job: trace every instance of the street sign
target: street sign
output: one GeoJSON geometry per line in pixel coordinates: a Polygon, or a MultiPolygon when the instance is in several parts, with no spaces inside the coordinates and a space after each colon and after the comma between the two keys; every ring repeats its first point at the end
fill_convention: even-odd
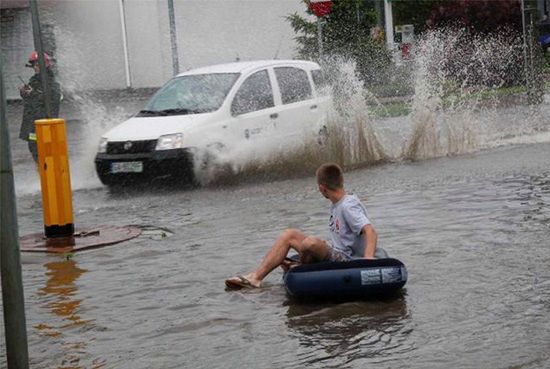
{"type": "Polygon", "coordinates": [[[308,5],[309,9],[319,18],[323,17],[327,15],[332,11],[333,1],[321,0],[309,0],[308,5]]]}

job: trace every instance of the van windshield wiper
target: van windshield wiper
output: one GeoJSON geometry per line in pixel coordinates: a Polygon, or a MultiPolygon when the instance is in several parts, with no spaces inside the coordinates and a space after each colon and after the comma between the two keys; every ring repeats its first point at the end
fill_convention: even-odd
{"type": "Polygon", "coordinates": [[[174,108],[170,109],[165,109],[160,111],[160,112],[165,114],[166,115],[179,115],[194,114],[198,113],[194,110],[193,110],[185,108],[174,108]]]}
{"type": "Polygon", "coordinates": [[[164,111],[148,110],[140,110],[136,116],[140,117],[145,116],[163,116],[168,115],[162,112],[164,111]]]}
{"type": "Polygon", "coordinates": [[[170,108],[172,109],[156,110],[141,110],[137,115],[138,117],[149,116],[159,116],[178,115],[197,114],[203,112],[199,110],[195,110],[184,108],[170,108]]]}

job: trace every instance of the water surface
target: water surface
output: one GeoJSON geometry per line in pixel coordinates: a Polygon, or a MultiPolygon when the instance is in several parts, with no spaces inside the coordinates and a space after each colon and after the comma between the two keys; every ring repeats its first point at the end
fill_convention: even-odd
{"type": "MultiPolygon", "coordinates": [[[[346,172],[346,187],[364,200],[379,235],[379,244],[408,266],[409,280],[402,295],[392,299],[331,304],[302,304],[288,298],[282,284],[280,270],[272,272],[262,290],[226,292],[222,280],[237,273],[247,272],[258,263],[282,228],[297,227],[311,234],[327,236],[328,203],[317,191],[313,175],[302,178],[250,182],[191,190],[152,187],[142,191],[112,192],[98,184],[77,186],[73,196],[76,227],[91,227],[103,224],[151,226],[170,229],[172,236],[145,235],[121,245],[79,253],[67,261],[64,257],[29,254],[22,255],[30,358],[32,368],[285,368],[289,367],[342,368],[550,368],[550,282],[548,236],[550,229],[550,144],[543,133],[506,146],[485,145],[484,149],[463,155],[413,162],[399,161],[346,172]]],[[[38,187],[24,144],[13,140],[20,235],[42,230],[42,212],[38,187]]],[[[69,128],[75,144],[83,141],[74,127],[69,128]]],[[[4,361],[4,335],[0,335],[0,350],[4,361]]]]}

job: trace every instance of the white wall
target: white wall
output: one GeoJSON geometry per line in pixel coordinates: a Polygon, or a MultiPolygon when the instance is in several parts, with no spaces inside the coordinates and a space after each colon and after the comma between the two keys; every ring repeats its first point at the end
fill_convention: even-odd
{"type": "Polygon", "coordinates": [[[52,8],[49,21],[55,25],[57,52],[57,64],[61,81],[64,87],[73,90],[113,88],[125,88],[124,57],[119,7],[117,0],[58,0],[52,8]]]}
{"type": "Polygon", "coordinates": [[[3,65],[3,74],[6,97],[9,99],[15,99],[20,97],[18,88],[23,84],[19,79],[20,76],[26,82],[33,74],[32,68],[24,67],[33,48],[32,30],[29,26],[31,22],[30,12],[25,8],[2,10],[2,20],[0,24],[0,48],[3,65]]]}
{"type": "Polygon", "coordinates": [[[278,59],[290,58],[294,55],[295,43],[293,39],[295,35],[289,23],[284,17],[295,12],[305,13],[305,5],[299,0],[176,0],[175,10],[177,23],[180,63],[180,69],[184,70],[206,65],[234,61],[238,57],[242,60],[265,59],[273,59],[278,52],[278,59]]]}
{"type": "MultiPolygon", "coordinates": [[[[295,12],[305,14],[305,6],[301,0],[174,0],[180,71],[207,65],[235,61],[237,57],[241,60],[283,58],[292,58],[295,53],[294,33],[285,17],[295,12]]],[[[57,49],[56,57],[60,80],[65,89],[77,91],[91,89],[118,89],[126,87],[125,65],[119,0],[49,0],[41,8],[40,21],[54,26],[57,49]]],[[[127,27],[127,39],[132,87],[158,87],[172,76],[172,65],[167,0],[123,0],[127,27]]]]}
{"type": "Polygon", "coordinates": [[[125,7],[129,56],[132,87],[155,87],[161,85],[172,76],[172,65],[167,0],[154,1],[134,0],[125,0],[125,7]]]}

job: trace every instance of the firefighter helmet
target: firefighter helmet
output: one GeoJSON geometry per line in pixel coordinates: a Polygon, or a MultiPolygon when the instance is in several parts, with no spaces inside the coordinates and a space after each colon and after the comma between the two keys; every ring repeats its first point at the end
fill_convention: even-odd
{"type": "MultiPolygon", "coordinates": [[[[30,55],[28,61],[29,62],[25,65],[28,67],[34,67],[35,64],[38,63],[38,53],[37,51],[33,51],[30,55]]],[[[51,65],[51,61],[50,56],[46,53],[44,53],[44,60],[46,68],[49,68],[51,65]]]]}

